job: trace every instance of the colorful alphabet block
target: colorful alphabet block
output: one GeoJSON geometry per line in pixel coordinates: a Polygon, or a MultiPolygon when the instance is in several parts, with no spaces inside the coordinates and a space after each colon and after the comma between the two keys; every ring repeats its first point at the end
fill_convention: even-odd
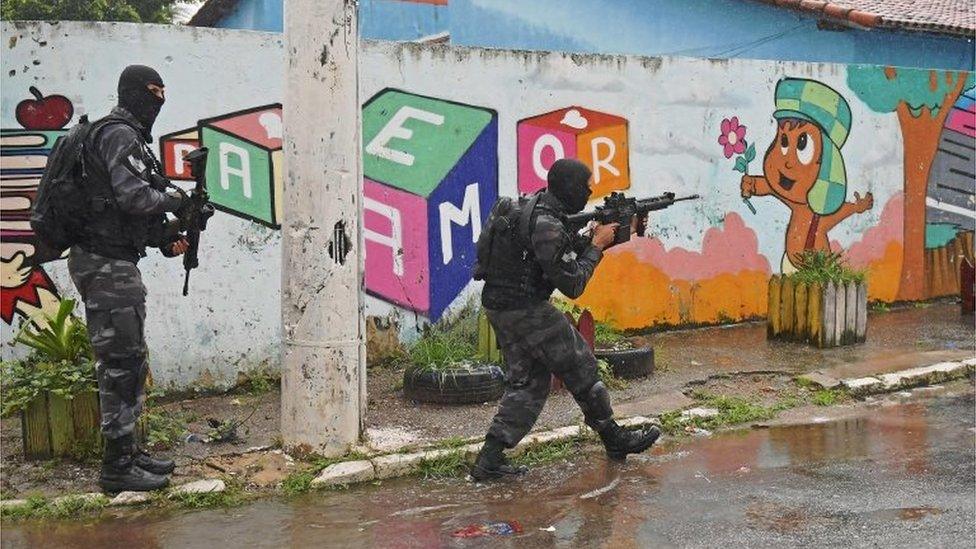
{"type": "Polygon", "coordinates": [[[171,180],[178,181],[189,181],[193,179],[190,167],[183,159],[185,155],[197,149],[200,145],[198,128],[194,127],[162,136],[159,141],[161,161],[164,169],[164,175],[171,180]]]}
{"type": "Polygon", "coordinates": [[[520,121],[517,127],[518,188],[520,193],[530,193],[546,186],[546,177],[551,164],[560,158],[575,158],[588,165],[593,172],[593,199],[630,187],[628,148],[628,124],[625,118],[576,106],[572,106],[520,121]]]}
{"type": "Polygon", "coordinates": [[[217,208],[271,227],[279,227],[281,217],[283,164],[282,141],[282,108],[279,103],[255,108],[200,121],[198,127],[200,144],[209,148],[207,168],[208,191],[212,202],[217,208]]]}
{"type": "Polygon", "coordinates": [[[475,255],[475,246],[481,227],[498,195],[497,114],[491,110],[393,90],[384,90],[372,98],[363,108],[364,228],[366,259],[365,283],[367,291],[393,303],[425,314],[433,320],[437,319],[470,281],[475,255]]]}

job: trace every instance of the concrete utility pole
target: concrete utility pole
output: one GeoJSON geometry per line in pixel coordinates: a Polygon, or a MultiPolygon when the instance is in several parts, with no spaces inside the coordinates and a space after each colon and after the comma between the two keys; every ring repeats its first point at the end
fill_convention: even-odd
{"type": "Polygon", "coordinates": [[[355,0],[288,0],[285,4],[286,84],[283,121],[285,166],[282,235],[282,290],[283,350],[281,429],[285,448],[317,452],[327,456],[341,455],[360,438],[365,410],[366,385],[362,281],[363,263],[361,223],[362,176],[361,171],[360,102],[358,96],[358,62],[357,5],[355,0]]]}

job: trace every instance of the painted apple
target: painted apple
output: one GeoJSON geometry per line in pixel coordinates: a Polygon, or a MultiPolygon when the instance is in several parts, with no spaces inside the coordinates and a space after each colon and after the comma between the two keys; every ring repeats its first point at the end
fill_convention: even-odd
{"type": "Polygon", "coordinates": [[[73,105],[69,99],[61,95],[43,96],[36,87],[32,86],[28,90],[37,99],[28,99],[20,102],[16,108],[16,119],[25,129],[36,130],[56,130],[64,128],[73,117],[73,105]]]}

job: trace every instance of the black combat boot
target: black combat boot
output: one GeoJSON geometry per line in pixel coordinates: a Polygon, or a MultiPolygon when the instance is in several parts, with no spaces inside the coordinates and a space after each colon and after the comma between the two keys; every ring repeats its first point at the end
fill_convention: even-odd
{"type": "Polygon", "coordinates": [[[175,464],[173,460],[164,458],[155,458],[138,445],[134,445],[134,451],[132,455],[134,465],[150,473],[157,475],[167,475],[173,472],[175,468],[175,464]]]}
{"type": "Polygon", "coordinates": [[[627,454],[633,454],[640,453],[651,447],[661,434],[660,429],[654,426],[638,431],[633,431],[622,428],[615,422],[611,422],[603,430],[599,431],[599,435],[605,447],[608,457],[613,460],[624,460],[627,454]]]}
{"type": "Polygon", "coordinates": [[[153,474],[135,465],[133,454],[134,443],[131,434],[117,439],[105,439],[105,449],[99,483],[103,490],[108,493],[115,493],[125,491],[149,491],[164,488],[170,483],[168,477],[153,474]]]}
{"type": "Polygon", "coordinates": [[[527,467],[511,465],[503,453],[504,445],[493,437],[488,436],[475,462],[470,471],[471,476],[477,481],[481,481],[524,474],[528,471],[527,467]]]}

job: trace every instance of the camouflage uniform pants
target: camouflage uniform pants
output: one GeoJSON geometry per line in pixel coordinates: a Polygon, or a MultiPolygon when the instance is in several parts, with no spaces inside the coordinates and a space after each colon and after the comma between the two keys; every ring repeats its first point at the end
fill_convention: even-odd
{"type": "Polygon", "coordinates": [[[108,438],[113,439],[132,434],[144,403],[144,387],[148,371],[146,344],[144,338],[145,304],[146,291],[136,264],[128,261],[107,258],[73,246],[68,259],[69,273],[85,305],[88,332],[98,364],[97,375],[99,390],[102,432],[108,438]]]}
{"type": "Polygon", "coordinates": [[[488,318],[494,329],[507,365],[506,391],[487,434],[511,449],[531,430],[548,398],[552,374],[560,379],[579,404],[588,425],[599,431],[613,421],[608,391],[599,379],[595,358],[590,348],[563,314],[547,301],[524,309],[500,311],[486,310],[488,318]]]}

